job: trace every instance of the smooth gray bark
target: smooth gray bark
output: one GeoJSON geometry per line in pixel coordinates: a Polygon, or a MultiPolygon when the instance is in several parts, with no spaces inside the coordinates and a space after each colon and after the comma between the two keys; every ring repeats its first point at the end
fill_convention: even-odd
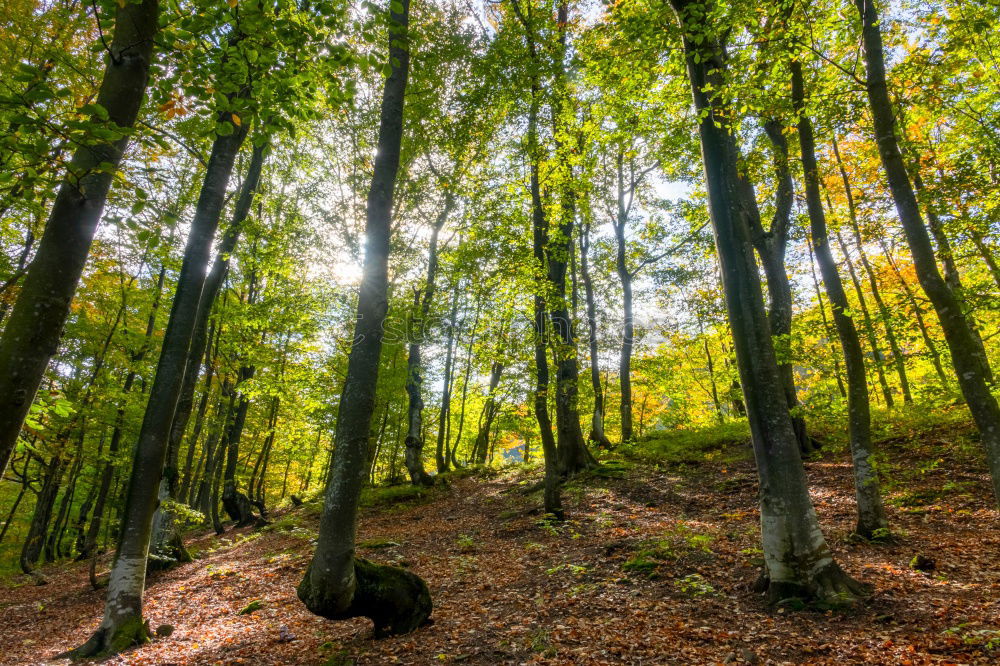
{"type": "MultiPolygon", "coordinates": [[[[248,130],[245,124],[234,128],[231,134],[215,138],[185,249],[184,256],[156,370],[133,458],[132,470],[125,495],[120,538],[110,578],[104,616],[100,627],[86,643],[73,653],[78,657],[117,653],[134,644],[147,642],[149,637],[142,615],[142,603],[154,511],[158,503],[158,493],[167,453],[170,430],[182,386],[189,349],[204,285],[211,245],[217,228],[235,158],[248,130]]],[[[225,122],[229,120],[229,112],[224,112],[218,120],[225,122]]]]}
{"type": "Polygon", "coordinates": [[[1000,504],[1000,407],[990,389],[989,380],[991,374],[988,360],[976,342],[974,328],[967,317],[959,299],[940,274],[931,242],[900,149],[896,131],[896,123],[887,87],[883,48],[878,12],[873,0],[854,0],[861,20],[866,70],[866,84],[878,151],[911,253],[919,282],[935,309],[951,353],[952,361],[962,393],[978,428],[992,479],[995,500],[1000,504]]]}
{"type": "Polygon", "coordinates": [[[854,603],[864,590],[839,568],[823,536],[809,495],[801,457],[785,399],[764,306],[763,295],[751,237],[750,221],[755,203],[751,186],[744,180],[739,167],[739,150],[730,126],[731,111],[715,92],[726,86],[724,73],[727,64],[721,38],[706,28],[700,14],[690,12],[691,8],[704,9],[700,0],[671,0],[681,26],[690,88],[700,119],[698,125],[711,217],[721,269],[724,294],[749,421],[760,484],[761,529],[769,600],[778,601],[791,597],[818,599],[828,603],[854,603]]]}
{"type": "Polygon", "coordinates": [[[864,358],[857,330],[851,317],[849,303],[830,246],[819,185],[820,175],[816,159],[815,142],[811,120],[805,113],[806,99],[801,62],[791,61],[793,102],[798,114],[798,135],[803,166],[806,198],[811,230],[812,243],[826,290],[832,307],[833,315],[845,360],[848,396],[848,431],[854,471],[856,503],[858,516],[855,532],[866,538],[885,535],[888,523],[881,497],[878,476],[874,467],[868,387],[864,358]]]}
{"type": "Polygon", "coordinates": [[[361,616],[373,619],[376,636],[409,633],[424,623],[432,611],[430,592],[423,580],[409,571],[375,564],[354,555],[360,492],[367,478],[366,465],[370,450],[370,429],[374,411],[383,337],[383,323],[387,313],[388,272],[393,196],[399,167],[403,125],[404,103],[409,67],[409,0],[400,0],[401,13],[389,8],[389,62],[392,70],[384,86],[373,177],[367,201],[365,254],[353,343],[348,358],[348,368],[339,406],[331,470],[327,485],[316,550],[296,593],[312,613],[331,619],[344,619],[361,616]]]}
{"type": "Polygon", "coordinates": [[[105,70],[96,102],[106,113],[106,119],[95,113],[89,121],[106,129],[123,130],[121,138],[113,141],[95,139],[77,149],[70,162],[22,287],[0,339],[0,475],[5,469],[50,359],[56,353],[73,296],[80,279],[113,177],[128,141],[127,131],[133,126],[144,98],[158,26],[159,7],[158,0],[119,4],[105,70]],[[111,168],[98,168],[105,163],[111,168]]]}

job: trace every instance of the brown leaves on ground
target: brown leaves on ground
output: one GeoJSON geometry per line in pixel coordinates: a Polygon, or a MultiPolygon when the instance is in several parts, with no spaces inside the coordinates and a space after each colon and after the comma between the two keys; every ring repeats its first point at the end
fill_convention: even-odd
{"type": "MultiPolygon", "coordinates": [[[[890,488],[890,516],[900,539],[885,546],[849,540],[853,517],[851,478],[846,456],[827,456],[807,465],[814,499],[826,533],[844,569],[876,587],[875,597],[859,611],[769,609],[751,589],[758,572],[759,543],[752,463],[704,464],[683,473],[638,467],[574,482],[563,493],[569,522],[550,525],[537,512],[538,498],[518,492],[525,477],[512,473],[490,479],[466,478],[432,492],[432,499],[369,510],[362,520],[361,555],[406,566],[428,580],[434,599],[434,623],[406,636],[373,641],[369,621],[331,622],[308,614],[293,591],[311,554],[315,525],[306,508],[276,517],[276,527],[261,533],[229,532],[222,541],[206,534],[191,541],[198,560],[150,578],[145,611],[153,627],[166,622],[176,627],[171,635],[108,661],[114,664],[704,664],[727,663],[820,664],[995,664],[1000,648],[1000,604],[998,513],[989,505],[989,487],[980,468],[929,467],[890,488]],[[935,560],[935,569],[924,573],[909,566],[916,554],[935,560]],[[239,615],[251,601],[259,601],[259,610],[239,615]]],[[[5,664],[36,663],[83,642],[100,621],[103,595],[89,589],[84,565],[68,565],[46,571],[52,582],[47,587],[22,586],[6,590],[0,606],[0,636],[5,664]]],[[[914,442],[898,442],[888,454],[913,470],[914,442]]]]}

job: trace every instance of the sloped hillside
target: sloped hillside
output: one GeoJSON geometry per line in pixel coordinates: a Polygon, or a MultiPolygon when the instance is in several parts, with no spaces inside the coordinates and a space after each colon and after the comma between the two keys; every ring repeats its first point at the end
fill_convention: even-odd
{"type": "MultiPolygon", "coordinates": [[[[814,500],[829,538],[845,568],[876,587],[871,603],[853,612],[791,608],[768,609],[753,589],[759,555],[754,473],[745,444],[737,438],[689,448],[653,441],[629,460],[610,461],[596,473],[570,483],[563,493],[570,521],[550,524],[538,513],[539,499],[529,491],[540,471],[522,467],[491,475],[469,475],[425,492],[399,487],[370,492],[362,524],[362,555],[411,567],[429,582],[434,598],[434,623],[406,636],[374,641],[368,621],[332,622],[308,614],[293,591],[307,562],[316,530],[315,503],[275,515],[271,526],[261,531],[229,531],[222,539],[203,533],[190,540],[196,561],[151,577],[146,607],[152,626],[172,624],[172,634],[110,661],[123,664],[437,664],[762,663],[877,664],[990,663],[1000,655],[1000,537],[985,475],[975,464],[945,473],[934,463],[968,433],[943,429],[883,442],[889,457],[907,463],[888,472],[891,518],[900,538],[884,545],[848,540],[853,518],[851,478],[844,454],[831,449],[807,464],[814,500]]],[[[52,583],[40,588],[15,579],[0,603],[0,632],[4,664],[38,663],[81,642],[101,619],[102,595],[89,589],[84,565],[72,564],[44,571],[52,583]]]]}

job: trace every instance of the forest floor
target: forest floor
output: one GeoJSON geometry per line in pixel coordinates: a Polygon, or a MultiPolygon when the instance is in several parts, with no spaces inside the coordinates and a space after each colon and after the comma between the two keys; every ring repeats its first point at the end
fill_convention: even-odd
{"type": "MultiPolygon", "coordinates": [[[[144,608],[153,627],[166,622],[176,627],[173,634],[106,662],[114,664],[704,664],[727,663],[818,664],[985,664],[1000,661],[1000,531],[982,462],[975,459],[967,426],[954,423],[886,439],[880,445],[888,460],[886,495],[896,541],[880,545],[851,539],[853,495],[846,452],[834,446],[806,463],[813,499],[828,539],[842,567],[876,589],[868,604],[851,611],[767,607],[753,588],[760,560],[755,474],[746,442],[736,436],[688,447],[654,443],[638,457],[612,463],[564,488],[568,522],[552,525],[539,514],[539,496],[523,492],[541,473],[526,466],[469,476],[418,494],[404,487],[372,492],[361,522],[361,555],[409,567],[428,581],[434,600],[433,623],[409,635],[374,641],[368,620],[331,622],[309,614],[294,594],[311,553],[318,513],[316,504],[277,513],[266,530],[191,535],[189,542],[196,561],[150,577],[144,608]],[[915,554],[935,561],[926,573],[910,567],[915,554]],[[261,609],[238,614],[254,600],[261,609]]],[[[62,564],[43,570],[51,583],[37,588],[21,577],[9,580],[0,600],[0,664],[39,663],[83,642],[99,623],[104,595],[89,588],[85,564],[62,564]]]]}

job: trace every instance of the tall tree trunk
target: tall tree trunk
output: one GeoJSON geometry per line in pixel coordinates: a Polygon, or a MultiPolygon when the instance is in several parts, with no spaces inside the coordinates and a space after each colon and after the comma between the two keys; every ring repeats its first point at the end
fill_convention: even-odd
{"type": "Polygon", "coordinates": [[[786,402],[766,316],[758,270],[752,249],[750,220],[754,213],[746,208],[755,205],[751,187],[740,173],[738,147],[730,126],[732,112],[717,95],[726,86],[724,47],[712,33],[705,35],[703,5],[697,0],[671,0],[684,32],[683,42],[691,91],[700,119],[698,125],[708,192],[709,209],[721,267],[724,292],[742,386],[744,391],[760,485],[760,508],[763,546],[769,600],[777,601],[791,597],[812,598],[839,604],[854,602],[863,589],[837,565],[822,534],[808,492],[804,470],[786,402]],[[694,42],[694,35],[702,37],[700,45],[694,42]]]}
{"type": "MultiPolygon", "coordinates": [[[[238,527],[245,527],[255,523],[258,519],[253,512],[251,502],[248,496],[238,490],[236,482],[236,471],[241,440],[250,404],[249,398],[240,391],[238,406],[225,436],[227,455],[223,479],[223,487],[222,500],[225,511],[238,527]]],[[[255,375],[255,367],[245,365],[240,371],[240,385],[250,380],[255,375]]],[[[252,495],[252,489],[248,489],[248,493],[252,495]]]]}
{"type": "Polygon", "coordinates": [[[77,440],[77,445],[67,479],[66,487],[64,491],[50,531],[45,541],[44,552],[44,562],[53,563],[59,555],[59,544],[61,543],[64,526],[69,514],[69,509],[72,504],[83,461],[83,446],[85,439],[85,433],[82,428],[77,440]]]}
{"type": "Polygon", "coordinates": [[[699,333],[702,339],[703,350],[705,355],[710,384],[710,394],[716,414],[717,421],[721,425],[724,421],[724,415],[718,391],[713,358],[710,348],[708,337],[705,333],[700,314],[698,316],[699,333]]]}
{"type": "Polygon", "coordinates": [[[460,466],[457,459],[457,452],[464,431],[464,427],[469,383],[473,359],[473,347],[475,340],[475,334],[478,327],[482,303],[481,298],[477,297],[473,325],[469,335],[469,339],[466,351],[466,364],[463,381],[462,396],[460,406],[459,422],[456,437],[451,448],[450,458],[453,465],[457,470],[460,466]]]}
{"type": "Polygon", "coordinates": [[[375,403],[384,321],[387,311],[387,287],[393,195],[398,171],[403,127],[404,97],[409,67],[408,0],[390,5],[389,58],[391,73],[385,83],[373,176],[367,204],[366,241],[363,275],[358,301],[356,323],[345,382],[339,406],[331,473],[327,486],[316,549],[311,562],[296,592],[310,612],[335,620],[361,616],[373,619],[376,636],[408,633],[426,622],[432,607],[430,593],[423,580],[407,570],[376,564],[354,556],[359,496],[366,477],[370,430],[375,403]]]}
{"type": "Polygon", "coordinates": [[[791,68],[793,101],[798,117],[798,133],[804,172],[805,190],[813,244],[825,287],[832,306],[834,320],[844,354],[848,383],[848,430],[853,463],[858,518],[856,528],[857,534],[870,539],[888,529],[888,522],[881,498],[878,476],[874,468],[868,387],[863,355],[857,330],[851,317],[849,303],[830,247],[819,184],[820,177],[815,152],[815,143],[812,124],[805,112],[806,100],[801,62],[793,59],[789,64],[791,68]]]}
{"type": "Polygon", "coordinates": [[[558,451],[548,410],[549,373],[547,347],[548,339],[548,328],[546,320],[546,298],[545,279],[548,275],[547,260],[547,248],[549,244],[548,224],[541,196],[540,177],[539,173],[542,156],[538,138],[538,120],[541,94],[540,73],[541,66],[531,12],[531,2],[525,3],[526,11],[522,11],[518,0],[513,0],[510,5],[524,29],[530,59],[533,64],[530,88],[530,102],[527,133],[527,156],[529,161],[532,220],[533,252],[536,276],[533,295],[534,323],[533,333],[536,386],[534,397],[534,412],[539,426],[542,443],[544,463],[544,483],[543,500],[545,513],[561,521],[564,517],[560,496],[561,478],[558,451]]]}
{"type": "MultiPolygon", "coordinates": [[[[186,360],[184,377],[176,410],[172,421],[168,446],[171,453],[179,450],[193,407],[193,397],[199,374],[198,369],[204,357],[206,365],[206,393],[199,406],[199,416],[196,420],[196,427],[207,403],[207,393],[211,384],[211,375],[207,351],[210,347],[209,318],[228,270],[231,257],[250,211],[260,182],[268,144],[262,142],[254,146],[250,162],[229,224],[223,233],[210,272],[205,280],[201,297],[199,301],[191,342],[186,360]]],[[[169,494],[173,499],[177,494],[177,470],[168,468],[164,471],[169,483],[169,494]]],[[[191,440],[193,446],[197,439],[196,434],[191,440]]]]}
{"type": "MultiPolygon", "coordinates": [[[[963,312],[968,322],[977,355],[984,360],[988,359],[984,344],[975,319],[969,309],[964,299],[965,290],[955,261],[951,244],[942,222],[935,211],[933,204],[928,203],[925,208],[927,215],[927,222],[934,240],[938,247],[938,256],[944,271],[944,282],[950,289],[955,298],[963,308],[963,312]]],[[[992,385],[994,380],[991,368],[987,360],[982,369],[987,385],[992,385]]],[[[918,193],[923,191],[923,185],[919,170],[915,166],[913,184],[918,193]]]]}
{"type": "Polygon", "coordinates": [[[0,340],[0,475],[4,471],[49,361],[56,352],[72,299],[81,276],[112,180],[129,138],[127,130],[132,127],[144,98],[152,56],[153,44],[158,30],[159,0],[142,0],[137,3],[122,3],[116,10],[115,29],[101,86],[96,101],[99,112],[92,114],[90,122],[120,137],[113,141],[93,138],[78,148],[68,166],[36,253],[0,340]]]}
{"type": "MultiPolygon", "coordinates": [[[[185,250],[184,257],[157,367],[133,459],[133,465],[125,498],[121,535],[109,583],[104,618],[99,628],[85,644],[72,653],[77,657],[117,653],[131,645],[147,642],[150,638],[142,616],[142,601],[153,516],[167,452],[169,435],[184,377],[184,372],[203,288],[211,244],[217,228],[235,158],[246,135],[248,123],[244,123],[227,136],[221,136],[215,139],[185,250]]],[[[229,111],[219,118],[220,122],[230,122],[229,111]]]]}
{"type": "Polygon", "coordinates": [[[433,478],[425,471],[423,461],[423,401],[421,393],[423,380],[421,360],[421,345],[424,332],[423,328],[427,320],[436,290],[436,283],[438,267],[438,243],[439,233],[454,205],[454,197],[449,190],[445,196],[445,205],[432,226],[426,281],[423,291],[415,291],[414,300],[416,318],[408,328],[410,338],[408,347],[407,376],[405,389],[408,395],[408,429],[405,441],[406,451],[406,466],[413,485],[433,485],[433,478]]]}
{"type": "MultiPolygon", "coordinates": [[[[206,513],[216,534],[221,536],[225,530],[219,510],[224,464],[227,454],[227,441],[225,437],[221,437],[218,445],[208,493],[208,504],[206,513]]],[[[229,415],[233,413],[233,403],[232,398],[228,410],[229,415]]]]}
{"type": "Polygon", "coordinates": [[[877,335],[865,295],[863,287],[855,269],[849,250],[838,228],[836,235],[858,302],[864,327],[871,351],[878,381],[887,407],[891,409],[895,404],[892,392],[885,375],[883,363],[885,356],[879,346],[877,335]]]}
{"type": "Polygon", "coordinates": [[[828,320],[820,286],[816,273],[814,258],[814,252],[811,238],[807,238],[807,242],[810,260],[810,269],[818,306],[820,313],[824,331],[829,341],[834,365],[834,372],[840,394],[842,398],[846,398],[847,394],[841,374],[839,356],[836,350],[833,340],[833,333],[828,320]]]}
{"type": "MultiPolygon", "coordinates": [[[[785,257],[790,226],[794,189],[788,158],[788,145],[783,126],[778,120],[769,119],[762,123],[772,147],[775,184],[775,210],[769,229],[765,230],[758,216],[751,215],[750,226],[753,243],[760,257],[767,280],[769,326],[777,347],[779,364],[778,368],[787,404],[792,415],[792,424],[802,454],[810,453],[815,447],[807,431],[804,418],[795,412],[799,404],[794,379],[794,368],[791,359],[791,341],[793,296],[785,265],[785,257]]],[[[746,209],[752,212],[756,210],[756,201],[746,209]]],[[[753,196],[751,189],[747,196],[753,196]]]]}
{"type": "Polygon", "coordinates": [[[588,222],[582,226],[580,237],[580,265],[581,275],[584,287],[587,315],[591,381],[594,398],[594,408],[589,439],[599,446],[605,448],[610,448],[611,444],[604,431],[605,400],[601,382],[598,348],[596,310],[594,291],[589,268],[590,232],[590,223],[588,222]]]}
{"type": "Polygon", "coordinates": [[[566,69],[568,18],[568,0],[561,0],[557,12],[557,23],[559,44],[551,109],[556,158],[561,172],[560,203],[554,234],[548,234],[546,248],[550,317],[552,321],[552,343],[556,367],[556,394],[555,398],[557,437],[556,442],[560,474],[567,477],[596,465],[596,461],[587,448],[580,421],[579,406],[579,372],[577,340],[567,297],[567,266],[575,251],[573,239],[576,221],[576,195],[573,170],[569,155],[571,147],[564,142],[569,129],[565,120],[564,105],[570,97],[566,82],[566,69]]]}
{"type": "MultiPolygon", "coordinates": [[[[437,437],[436,456],[437,470],[439,474],[448,471],[450,467],[449,452],[446,447],[450,440],[449,436],[451,408],[451,399],[453,387],[453,370],[457,340],[455,334],[458,306],[459,281],[456,280],[453,287],[451,313],[447,328],[445,370],[437,437]]],[[[384,432],[385,419],[382,428],[384,432]]]]}
{"type": "Polygon", "coordinates": [[[227,423],[232,405],[231,387],[228,378],[224,377],[222,381],[213,421],[206,438],[206,458],[205,467],[197,491],[195,502],[195,508],[206,516],[206,522],[210,519],[211,505],[211,491],[216,469],[223,453],[220,449],[219,442],[224,424],[227,423]]]}
{"type": "Polygon", "coordinates": [[[903,355],[892,326],[890,312],[882,297],[875,272],[866,255],[849,178],[840,155],[839,147],[834,134],[832,138],[832,145],[843,184],[848,204],[849,218],[851,228],[862,266],[868,278],[872,297],[875,301],[886,333],[886,338],[893,356],[893,360],[900,382],[904,403],[911,404],[912,398],[903,355]]]}
{"type": "MultiPolygon", "coordinates": [[[[179,501],[189,503],[192,490],[195,486],[194,477],[197,473],[197,467],[201,467],[201,459],[193,470],[194,459],[211,396],[214,377],[214,356],[212,352],[215,330],[214,323],[208,333],[204,362],[205,372],[204,388],[200,397],[194,425],[188,441],[188,448],[184,468],[181,474],[181,483],[178,493],[179,501]]],[[[175,425],[179,415],[175,415],[175,425]]],[[[184,378],[187,379],[187,368],[184,378]]],[[[173,437],[173,427],[170,435],[173,437]]],[[[197,375],[197,370],[192,371],[197,375]]]]}
{"type": "Polygon", "coordinates": [[[877,8],[872,0],[855,0],[862,24],[867,90],[879,152],[900,219],[911,251],[919,282],[936,310],[949,347],[960,387],[979,431],[992,479],[995,499],[1000,504],[1000,408],[989,387],[989,362],[976,343],[973,327],[965,315],[959,299],[939,273],[929,235],[922,218],[916,197],[905,167],[896,134],[896,123],[887,88],[882,39],[877,8]]]}
{"type": "Polygon", "coordinates": [[[505,365],[499,361],[492,362],[488,392],[482,415],[480,427],[475,441],[471,458],[473,463],[481,465],[486,463],[489,449],[490,434],[494,419],[498,411],[496,393],[505,365]]]}
{"type": "Polygon", "coordinates": [[[1000,291],[1000,266],[993,252],[987,243],[982,232],[972,227],[969,231],[970,236],[980,256],[986,264],[996,286],[1000,291]]]}
{"type": "Polygon", "coordinates": [[[34,572],[34,565],[41,556],[48,525],[50,521],[64,471],[66,466],[62,451],[55,451],[46,467],[41,489],[38,494],[28,531],[22,546],[19,562],[21,570],[26,574],[31,575],[35,578],[37,584],[43,584],[47,582],[45,578],[34,572]]]}
{"type": "Polygon", "coordinates": [[[931,336],[923,315],[924,310],[919,304],[909,283],[903,275],[892,255],[891,249],[881,236],[879,240],[882,251],[901,286],[907,301],[913,313],[932,364],[941,383],[941,388],[947,389],[950,382],[944,371],[937,345],[931,336]]]}
{"type": "Polygon", "coordinates": [[[619,360],[621,440],[622,444],[630,442],[633,438],[633,426],[631,376],[631,363],[634,340],[634,326],[632,286],[633,276],[628,267],[626,258],[627,246],[625,234],[628,218],[624,179],[623,158],[620,152],[617,158],[617,217],[613,222],[616,241],[616,270],[622,285],[624,322],[622,340],[619,360]]]}

